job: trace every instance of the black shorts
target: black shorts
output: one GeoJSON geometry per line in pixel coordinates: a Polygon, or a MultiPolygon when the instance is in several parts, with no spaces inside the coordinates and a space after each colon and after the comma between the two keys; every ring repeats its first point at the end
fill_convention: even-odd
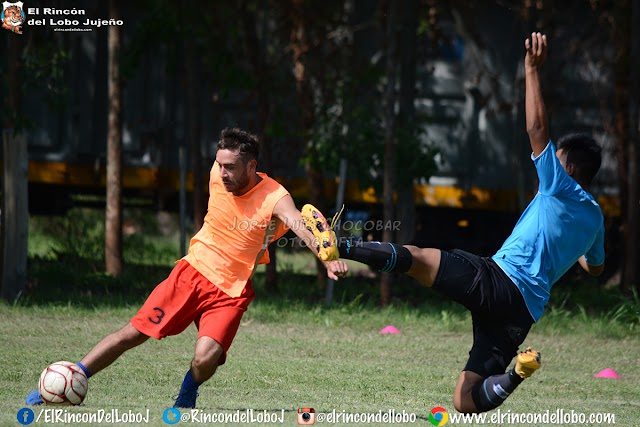
{"type": "Polygon", "coordinates": [[[490,257],[482,257],[460,250],[442,251],[439,271],[432,287],[450,299],[466,307],[472,314],[474,340],[468,361],[464,369],[486,377],[504,373],[511,360],[516,356],[519,347],[523,342],[534,321],[518,288],[497,264],[490,257]]]}

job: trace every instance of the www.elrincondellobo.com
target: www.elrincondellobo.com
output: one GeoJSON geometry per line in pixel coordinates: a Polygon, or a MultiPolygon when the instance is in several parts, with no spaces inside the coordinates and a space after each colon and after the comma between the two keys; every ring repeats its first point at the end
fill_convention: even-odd
{"type": "MultiPolygon", "coordinates": [[[[612,425],[616,424],[616,415],[612,413],[585,413],[572,410],[566,410],[561,408],[534,413],[520,413],[509,410],[502,410],[499,408],[492,412],[477,414],[468,414],[452,413],[448,414],[448,420],[451,425],[477,424],[524,425],[566,425],[595,426],[612,425]]],[[[441,416],[438,421],[445,421],[441,416]]],[[[436,423],[435,425],[445,425],[436,423]]]]}

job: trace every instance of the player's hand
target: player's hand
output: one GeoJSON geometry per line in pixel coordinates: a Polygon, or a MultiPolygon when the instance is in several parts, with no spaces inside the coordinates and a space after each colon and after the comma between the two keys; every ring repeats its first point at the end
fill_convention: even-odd
{"type": "Polygon", "coordinates": [[[525,68],[536,68],[543,64],[547,56],[547,42],[546,35],[536,32],[538,33],[532,33],[530,38],[525,39],[526,56],[525,57],[525,68]]]}
{"type": "Polygon", "coordinates": [[[323,262],[327,270],[327,274],[330,279],[337,280],[340,278],[345,277],[348,271],[348,265],[343,261],[337,260],[333,260],[335,261],[331,261],[323,262]]]}

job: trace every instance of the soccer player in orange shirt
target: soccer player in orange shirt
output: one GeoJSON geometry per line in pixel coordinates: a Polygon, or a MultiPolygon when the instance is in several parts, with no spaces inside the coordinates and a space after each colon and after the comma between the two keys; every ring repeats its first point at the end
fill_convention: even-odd
{"type": "MultiPolygon", "coordinates": [[[[202,228],[191,240],[188,254],[177,262],[169,277],[156,287],[138,312],[126,326],[101,340],[78,364],[89,377],[107,367],[126,351],[141,344],[151,337],[158,339],[181,333],[193,322],[199,330],[194,357],[184,379],[174,407],[195,408],[198,387],[215,373],[216,369],[225,362],[227,352],[237,331],[243,314],[255,296],[250,279],[257,265],[269,262],[267,246],[291,229],[315,253],[325,259],[322,246],[316,247],[314,235],[305,227],[301,214],[287,190],[267,175],[256,171],[259,152],[259,142],[256,136],[237,128],[222,130],[215,161],[210,174],[208,211],[202,228]]],[[[329,278],[336,280],[347,273],[347,265],[343,260],[324,261],[329,278]]],[[[26,402],[33,405],[43,403],[37,390],[27,396],[26,402]]]]}

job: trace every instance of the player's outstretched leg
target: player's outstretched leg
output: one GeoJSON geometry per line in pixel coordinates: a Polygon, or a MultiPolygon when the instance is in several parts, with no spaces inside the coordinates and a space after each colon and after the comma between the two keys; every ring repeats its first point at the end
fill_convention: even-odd
{"type": "MultiPolygon", "coordinates": [[[[121,354],[130,349],[145,342],[149,337],[136,330],[129,322],[120,330],[105,337],[77,364],[84,372],[88,378],[113,363],[121,354]],[[86,367],[87,365],[91,370],[86,367]]],[[[37,405],[43,402],[37,389],[29,394],[25,400],[28,405],[37,405]]]]}
{"type": "Polygon", "coordinates": [[[485,412],[494,409],[502,404],[523,380],[530,377],[541,365],[541,353],[529,347],[526,350],[518,355],[516,365],[509,371],[503,374],[489,377],[475,385],[471,392],[473,400],[478,412],[485,412]]]}
{"type": "Polygon", "coordinates": [[[410,270],[413,260],[411,252],[404,246],[392,243],[375,241],[371,242],[365,242],[351,238],[347,238],[340,241],[339,248],[340,258],[349,259],[368,265],[380,272],[391,272],[406,273],[410,270]]]}
{"type": "Polygon", "coordinates": [[[411,266],[411,253],[403,246],[385,242],[364,242],[350,238],[337,242],[333,227],[340,214],[336,214],[330,225],[320,211],[309,203],[302,207],[301,213],[306,226],[314,235],[318,242],[317,249],[320,257],[324,262],[340,258],[351,259],[368,265],[382,272],[407,272],[411,266]]]}

